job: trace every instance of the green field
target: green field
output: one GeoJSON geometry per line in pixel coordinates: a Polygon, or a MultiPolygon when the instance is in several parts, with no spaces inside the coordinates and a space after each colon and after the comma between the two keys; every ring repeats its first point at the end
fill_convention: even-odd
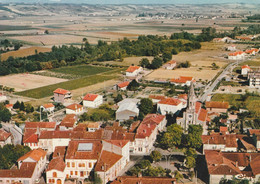
{"type": "Polygon", "coordinates": [[[20,30],[27,30],[36,29],[29,26],[18,26],[4,25],[0,25],[0,31],[5,31],[20,30]]]}
{"type": "Polygon", "coordinates": [[[253,60],[251,61],[247,61],[240,64],[240,66],[246,65],[251,66],[260,66],[260,60],[256,61],[257,60],[253,60]]]}
{"type": "Polygon", "coordinates": [[[62,89],[72,90],[88,86],[105,81],[113,79],[117,77],[116,75],[111,76],[103,75],[92,75],[94,76],[89,76],[77,79],[64,82],[51,85],[33,89],[15,93],[17,95],[29,97],[38,99],[46,97],[51,96],[53,95],[53,91],[58,88],[64,88],[62,89]]]}
{"type": "Polygon", "coordinates": [[[103,67],[99,67],[87,65],[79,65],[75,66],[72,66],[59,68],[50,70],[50,71],[65,74],[77,76],[81,76],[83,77],[97,74],[113,70],[111,68],[103,67]]]}

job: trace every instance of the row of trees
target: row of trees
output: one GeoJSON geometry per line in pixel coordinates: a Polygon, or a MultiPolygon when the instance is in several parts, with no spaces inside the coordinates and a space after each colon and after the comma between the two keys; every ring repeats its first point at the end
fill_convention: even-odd
{"type": "Polygon", "coordinates": [[[5,122],[9,122],[11,119],[11,114],[9,110],[5,107],[4,103],[0,103],[0,123],[1,121],[5,122]]]}
{"type": "Polygon", "coordinates": [[[7,75],[11,73],[15,73],[30,72],[39,70],[44,69],[49,69],[61,67],[63,66],[87,63],[94,61],[122,60],[123,57],[132,56],[157,56],[162,53],[162,59],[155,58],[158,60],[151,65],[152,68],[157,68],[164,62],[170,59],[172,53],[175,54],[180,51],[189,51],[193,49],[199,49],[201,46],[199,42],[191,40],[192,41],[172,40],[165,36],[151,35],[145,36],[139,36],[137,40],[130,40],[126,38],[122,40],[117,41],[110,44],[104,41],[98,41],[98,44],[94,46],[90,45],[87,39],[83,39],[82,47],[81,48],[70,46],[66,46],[64,45],[60,47],[53,46],[51,52],[43,53],[38,53],[36,50],[34,55],[29,56],[21,58],[17,58],[9,57],[6,62],[0,62],[0,75],[7,75]]]}
{"type": "Polygon", "coordinates": [[[23,45],[19,42],[15,41],[11,41],[7,39],[3,39],[5,40],[1,40],[0,43],[0,53],[3,53],[9,51],[12,47],[13,49],[14,50],[19,50],[21,46],[22,47],[23,45]]]}

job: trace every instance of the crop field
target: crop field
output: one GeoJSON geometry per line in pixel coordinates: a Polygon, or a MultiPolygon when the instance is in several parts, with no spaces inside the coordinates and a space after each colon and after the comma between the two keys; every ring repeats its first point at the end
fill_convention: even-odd
{"type": "Polygon", "coordinates": [[[1,58],[3,62],[4,61],[8,59],[8,57],[12,56],[13,57],[25,57],[30,55],[34,55],[35,54],[35,50],[37,50],[38,53],[43,52],[50,52],[52,48],[42,47],[32,46],[34,47],[22,48],[16,51],[12,51],[1,54],[1,58]]]}
{"type": "Polygon", "coordinates": [[[28,26],[21,26],[7,25],[0,25],[0,31],[15,30],[23,30],[34,29],[32,27],[28,26]]]}
{"type": "Polygon", "coordinates": [[[38,88],[20,92],[16,93],[18,95],[34,98],[38,99],[46,97],[53,95],[53,91],[58,88],[64,88],[62,89],[72,90],[85,87],[88,86],[98,83],[113,79],[117,77],[118,76],[113,75],[109,76],[105,75],[92,75],[94,76],[89,76],[77,79],[64,82],[51,85],[38,88]]]}
{"type": "Polygon", "coordinates": [[[31,74],[23,73],[25,74],[17,74],[5,76],[0,77],[0,84],[6,86],[10,87],[15,88],[15,92],[16,90],[17,92],[26,90],[40,87],[58,83],[62,82],[67,81],[66,79],[62,79],[53,77],[43,76],[31,74]]]}
{"type": "Polygon", "coordinates": [[[96,74],[106,72],[112,70],[111,68],[103,67],[99,67],[87,65],[79,65],[75,66],[72,66],[59,68],[50,70],[51,72],[60,73],[66,75],[83,76],[95,75],[96,74]]]}

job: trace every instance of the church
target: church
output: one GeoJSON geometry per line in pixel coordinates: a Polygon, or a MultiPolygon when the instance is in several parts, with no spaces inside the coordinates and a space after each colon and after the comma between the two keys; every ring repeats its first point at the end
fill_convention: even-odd
{"type": "Polygon", "coordinates": [[[195,94],[193,81],[190,86],[190,88],[187,101],[187,107],[183,114],[183,117],[178,117],[176,121],[177,121],[177,125],[178,124],[183,128],[184,132],[187,132],[188,130],[189,125],[201,125],[203,128],[203,133],[204,135],[207,134],[207,121],[208,119],[207,114],[207,110],[203,108],[202,107],[202,103],[198,101],[198,100],[195,94]]]}

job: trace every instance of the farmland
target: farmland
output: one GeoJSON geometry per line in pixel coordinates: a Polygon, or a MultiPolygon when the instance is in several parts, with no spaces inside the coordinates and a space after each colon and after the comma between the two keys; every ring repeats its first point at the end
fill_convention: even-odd
{"type": "Polygon", "coordinates": [[[16,58],[14,57],[25,57],[30,55],[34,55],[36,50],[37,50],[37,53],[44,52],[50,52],[51,50],[51,48],[45,47],[32,46],[32,47],[25,48],[21,48],[21,49],[16,51],[12,51],[5,53],[1,54],[1,58],[3,62],[4,61],[8,59],[8,57],[12,56],[12,57],[16,58]]]}

